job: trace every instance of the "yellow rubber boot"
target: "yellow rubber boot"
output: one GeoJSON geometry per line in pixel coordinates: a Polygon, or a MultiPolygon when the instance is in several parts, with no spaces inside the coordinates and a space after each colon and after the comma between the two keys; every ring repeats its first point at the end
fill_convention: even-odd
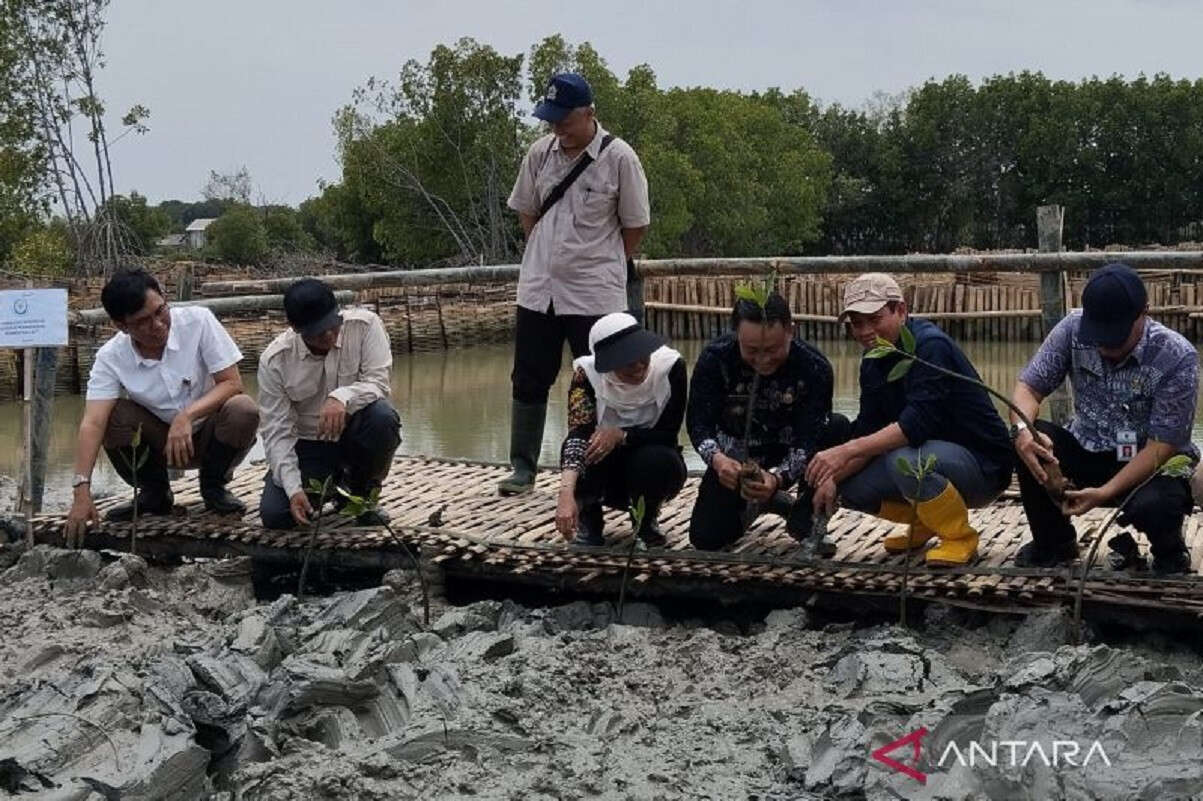
{"type": "Polygon", "coordinates": [[[933,499],[917,504],[918,519],[940,537],[940,543],[926,553],[926,561],[929,566],[964,566],[976,556],[979,535],[969,524],[967,506],[954,485],[950,481],[941,493],[933,499]]]}
{"type": "Polygon", "coordinates": [[[884,500],[876,516],[897,523],[909,524],[908,532],[890,534],[883,539],[883,546],[888,553],[895,554],[903,553],[913,548],[918,548],[924,545],[935,536],[935,532],[917,520],[912,506],[908,503],[889,500],[884,500]]]}

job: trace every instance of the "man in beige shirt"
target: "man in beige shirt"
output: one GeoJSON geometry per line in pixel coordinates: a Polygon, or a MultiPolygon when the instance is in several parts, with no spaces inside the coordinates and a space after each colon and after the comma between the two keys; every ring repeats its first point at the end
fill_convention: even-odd
{"type": "MultiPolygon", "coordinates": [[[[339,310],[333,292],[326,284],[314,279],[303,279],[291,285],[284,295],[284,309],[291,328],[275,338],[261,355],[258,373],[261,431],[269,469],[260,502],[260,517],[265,528],[284,529],[309,522],[319,498],[305,490],[312,478],[320,482],[329,477],[353,494],[365,496],[382,484],[401,439],[399,415],[389,401],[392,357],[388,337],[379,316],[365,309],[339,310]]],[[[370,510],[356,519],[360,525],[381,525],[389,520],[382,510],[370,510]]]]}
{"type": "Polygon", "coordinates": [[[650,222],[648,186],[639,158],[627,143],[607,133],[596,120],[591,89],[582,76],[566,73],[553,76],[533,115],[549,123],[552,131],[533,143],[521,165],[508,205],[518,213],[527,239],[518,287],[514,354],[510,459],[515,472],[498,484],[503,495],[531,490],[540,453],[548,394],[559,372],[564,343],[567,339],[574,358],[588,354],[588,333],[593,323],[606,314],[627,310],[627,263],[635,255],[650,222]],[[577,169],[576,179],[562,192],[556,190],[577,169]]]}

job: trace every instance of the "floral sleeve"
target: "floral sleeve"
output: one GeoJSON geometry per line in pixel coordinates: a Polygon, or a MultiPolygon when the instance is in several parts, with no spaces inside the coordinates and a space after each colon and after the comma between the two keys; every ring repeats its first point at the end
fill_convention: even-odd
{"type": "Polygon", "coordinates": [[[568,433],[561,450],[561,470],[583,470],[585,465],[584,455],[589,439],[596,428],[597,414],[594,390],[583,370],[579,368],[574,372],[569,391],[567,413],[567,423],[568,433]]]}

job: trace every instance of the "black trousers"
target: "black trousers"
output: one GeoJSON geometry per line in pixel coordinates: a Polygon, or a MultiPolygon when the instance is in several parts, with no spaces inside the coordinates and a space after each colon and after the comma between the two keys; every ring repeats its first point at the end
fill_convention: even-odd
{"type": "MultiPolygon", "coordinates": [[[[1136,493],[1119,518],[1118,523],[1131,526],[1146,534],[1155,557],[1173,557],[1184,548],[1182,528],[1185,517],[1194,507],[1188,479],[1157,476],[1136,493]]],[[[1062,472],[1079,487],[1099,487],[1109,480],[1125,465],[1116,459],[1114,452],[1095,453],[1085,450],[1068,430],[1043,420],[1037,420],[1035,427],[1050,438],[1062,472]]],[[[1076,533],[1074,527],[1021,460],[1017,460],[1017,474],[1023,504],[1036,548],[1040,550],[1052,550],[1074,540],[1076,533]]],[[[1122,497],[1107,505],[1115,506],[1122,502],[1122,497]]]]}
{"type": "Polygon", "coordinates": [[[632,446],[623,446],[616,449],[600,462],[586,467],[578,478],[574,494],[581,506],[601,502],[612,508],[628,510],[640,497],[644,498],[646,509],[650,511],[678,494],[685,481],[687,472],[680,448],[661,444],[643,444],[632,446]]]}
{"type": "MultiPolygon", "coordinates": [[[[693,546],[700,550],[715,550],[728,546],[739,539],[754,519],[754,514],[760,510],[749,510],[749,503],[736,491],[723,487],[714,469],[708,468],[702,479],[690,522],[690,539],[693,546]]],[[[818,439],[817,449],[821,450],[847,442],[851,435],[851,422],[843,415],[833,412],[818,439]]],[[[811,492],[802,480],[799,486],[799,500],[794,505],[792,515],[811,515],[811,492]]]]}
{"type": "MultiPolygon", "coordinates": [[[[307,492],[311,478],[323,483],[327,477],[334,476],[334,483],[345,482],[346,489],[354,494],[361,495],[376,487],[387,475],[393,456],[401,441],[399,415],[388,400],[380,399],[349,416],[343,435],[337,441],[299,440],[295,447],[301,473],[303,486],[315,506],[319,499],[316,494],[307,492]]],[[[290,508],[290,499],[282,488],[275,483],[269,470],[265,478],[260,504],[261,522],[268,529],[288,529],[296,526],[290,508]]]]}
{"type": "Polygon", "coordinates": [[[518,306],[516,314],[514,361],[511,377],[512,383],[512,398],[517,401],[533,404],[546,404],[549,392],[560,371],[564,343],[567,339],[573,358],[589,354],[588,335],[590,329],[600,316],[582,315],[557,315],[551,305],[545,313],[518,306]]]}

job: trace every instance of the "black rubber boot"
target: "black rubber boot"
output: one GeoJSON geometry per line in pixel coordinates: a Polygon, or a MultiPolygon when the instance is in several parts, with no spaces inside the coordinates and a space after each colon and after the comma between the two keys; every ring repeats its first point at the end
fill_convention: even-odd
{"type": "Polygon", "coordinates": [[[547,408],[546,404],[535,404],[514,400],[512,406],[510,460],[514,473],[499,482],[498,489],[502,495],[514,495],[528,492],[533,489],[541,447],[547,408]]]}
{"type": "Polygon", "coordinates": [[[580,505],[577,531],[575,537],[572,541],[574,545],[589,546],[601,546],[605,545],[604,534],[604,521],[603,510],[600,502],[593,502],[580,505]]]}
{"type": "Polygon", "coordinates": [[[240,459],[242,452],[214,438],[210,441],[199,471],[199,482],[200,492],[206,509],[219,514],[246,514],[246,504],[226,488],[232,474],[233,469],[240,459]]]}
{"type": "Polygon", "coordinates": [[[1142,572],[1148,569],[1148,562],[1140,553],[1136,542],[1129,532],[1125,531],[1112,538],[1108,544],[1109,551],[1107,561],[1109,568],[1118,571],[1127,571],[1142,572]]]}
{"type": "Polygon", "coordinates": [[[1026,567],[1050,568],[1070,564],[1079,557],[1079,549],[1075,540],[1069,541],[1043,548],[1037,546],[1035,542],[1031,541],[1021,547],[1016,554],[1014,562],[1016,566],[1026,567]]]}
{"type": "MultiPolygon", "coordinates": [[[[174,499],[169,482],[164,456],[142,445],[138,453],[146,455],[146,459],[137,469],[139,487],[137,509],[139,516],[158,515],[168,515],[173,511],[174,499]]],[[[106,453],[117,474],[130,486],[134,485],[134,471],[127,460],[136,458],[131,447],[119,448],[105,448],[106,453]]],[[[112,508],[105,515],[105,520],[111,522],[128,522],[133,519],[134,503],[130,501],[112,508]]]]}
{"type": "Polygon", "coordinates": [[[658,520],[661,504],[646,504],[644,517],[636,534],[643,542],[647,548],[663,548],[667,543],[667,539],[659,527],[658,520]]]}

